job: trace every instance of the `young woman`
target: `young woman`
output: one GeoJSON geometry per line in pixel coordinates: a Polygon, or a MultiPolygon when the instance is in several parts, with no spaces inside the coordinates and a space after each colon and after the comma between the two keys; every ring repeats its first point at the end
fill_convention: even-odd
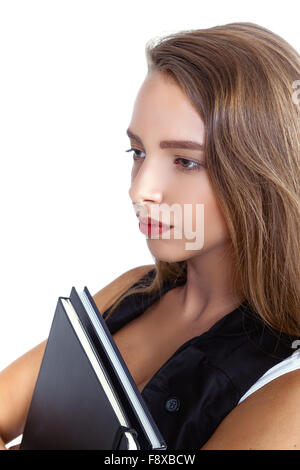
{"type": "MultiPolygon", "coordinates": [[[[205,29],[183,31],[148,43],[146,49],[148,72],[135,101],[131,121],[127,132],[134,157],[129,194],[155,264],[131,269],[93,296],[101,311],[137,385],[170,449],[294,449],[300,446],[300,414],[298,406],[300,395],[300,360],[297,347],[300,336],[300,109],[293,97],[295,80],[300,79],[300,56],[288,43],[267,29],[252,23],[234,23],[205,29]],[[166,231],[160,231],[156,224],[165,222],[167,212],[171,217],[166,231]],[[190,232],[199,235],[202,243],[191,246],[190,232]],[[199,205],[204,208],[202,220],[198,218],[199,205]],[[179,210],[171,211],[174,203],[179,210]]],[[[0,434],[4,445],[23,432],[26,416],[45,346],[45,341],[3,370],[0,379],[0,434]]]]}

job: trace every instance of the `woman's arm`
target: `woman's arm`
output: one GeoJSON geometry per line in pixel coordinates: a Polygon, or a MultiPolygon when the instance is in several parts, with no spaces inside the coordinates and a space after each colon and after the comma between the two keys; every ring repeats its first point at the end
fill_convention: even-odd
{"type": "Polygon", "coordinates": [[[212,436],[200,450],[300,450],[300,369],[287,373],[273,380],[252,394],[231,411],[219,425],[212,436]]]}
{"type": "Polygon", "coordinates": [[[20,357],[0,372],[0,437],[5,444],[23,433],[26,418],[40,366],[46,344],[46,340],[41,343],[20,357]]]}

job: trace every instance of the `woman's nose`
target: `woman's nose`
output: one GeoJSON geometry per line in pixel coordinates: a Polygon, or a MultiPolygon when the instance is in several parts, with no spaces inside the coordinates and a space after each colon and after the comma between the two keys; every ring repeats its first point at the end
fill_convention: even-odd
{"type": "Polygon", "coordinates": [[[166,179],[164,176],[163,169],[159,166],[157,160],[156,162],[152,161],[150,165],[149,160],[142,163],[142,165],[136,172],[133,168],[131,182],[131,186],[129,190],[129,195],[133,203],[140,203],[142,204],[146,202],[159,203],[163,200],[163,194],[165,189],[166,183],[166,179]]]}

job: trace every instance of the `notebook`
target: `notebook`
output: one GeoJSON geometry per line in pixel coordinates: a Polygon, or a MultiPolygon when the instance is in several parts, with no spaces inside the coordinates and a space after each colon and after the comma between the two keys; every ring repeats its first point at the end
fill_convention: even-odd
{"type": "Polygon", "coordinates": [[[150,450],[154,449],[163,450],[168,448],[145,402],[130,373],[104,320],[87,288],[79,293],[73,286],[69,297],[59,297],[28,413],[19,450],[75,450],[79,449],[90,450],[150,450]]]}

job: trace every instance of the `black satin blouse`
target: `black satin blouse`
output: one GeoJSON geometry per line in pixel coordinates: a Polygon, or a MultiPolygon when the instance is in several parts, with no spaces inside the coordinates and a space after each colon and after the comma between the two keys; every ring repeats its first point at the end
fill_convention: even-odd
{"type": "MultiPolygon", "coordinates": [[[[270,368],[293,353],[292,342],[295,337],[276,331],[265,325],[246,300],[239,307],[216,322],[208,331],[185,342],[154,375],[142,391],[142,395],[169,449],[199,449],[205,444],[219,424],[236,405],[247,390],[270,368]]],[[[126,298],[106,321],[109,330],[113,334],[129,322],[140,315],[156,300],[170,289],[184,283],[165,281],[161,290],[157,295],[133,294],[126,298]]],[[[152,268],[141,280],[153,278],[156,270],[152,268]]],[[[104,319],[111,309],[107,309],[103,315],[104,319]]],[[[139,285],[139,281],[133,285],[139,285]]]]}

